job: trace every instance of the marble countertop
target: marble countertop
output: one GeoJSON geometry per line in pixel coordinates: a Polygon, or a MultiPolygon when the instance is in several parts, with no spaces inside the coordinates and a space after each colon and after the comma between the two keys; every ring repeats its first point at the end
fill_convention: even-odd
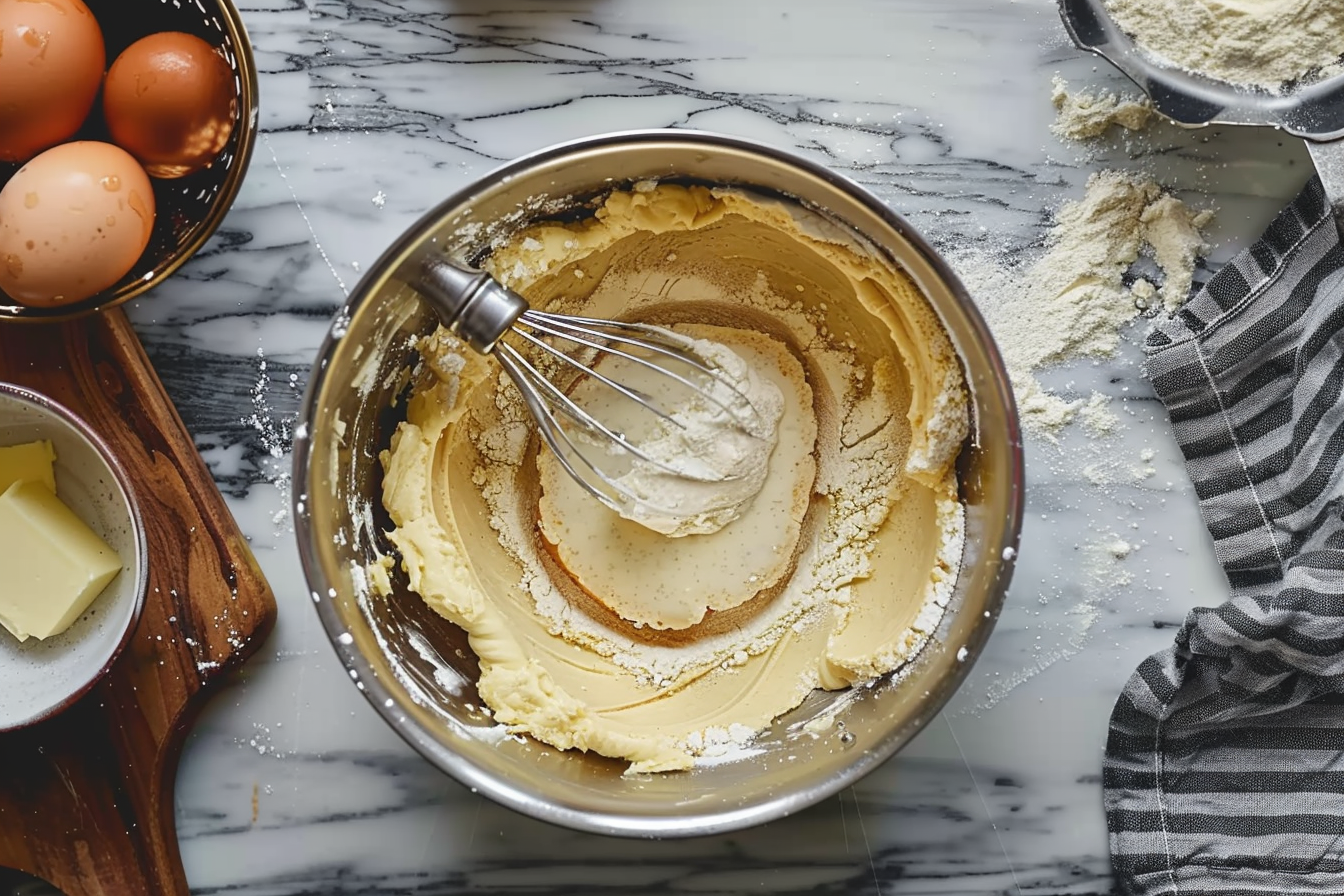
{"type": "Polygon", "coordinates": [[[1070,427],[1055,440],[1029,437],[1027,518],[1009,602],[985,653],[955,699],[904,752],[856,786],[793,818],[731,835],[677,842],[618,841],[552,827],[499,807],[435,771],[382,723],[340,668],[307,598],[288,510],[289,437],[309,366],[331,318],[366,266],[430,205],[505,160],[563,139],[637,127],[690,127],[755,138],[829,165],[866,185],[944,250],[1030,256],[1039,252],[1054,211],[1100,169],[1139,170],[1198,206],[1217,208],[1210,269],[1248,243],[1311,174],[1300,142],[1269,130],[1152,128],[1143,138],[1070,145],[1051,135],[1050,80],[1058,72],[1078,86],[1126,87],[1119,75],[1071,47],[1051,0],[869,0],[641,3],[636,0],[242,0],[261,75],[261,132],[243,191],[217,235],[177,276],[130,306],[132,321],[265,570],[279,600],[279,624],[259,653],[214,696],[186,745],[177,782],[176,816],[187,877],[196,894],[698,893],[1087,894],[1112,892],[1099,775],[1107,718],[1124,681],[1143,658],[1167,645],[1189,607],[1222,602],[1225,587],[1162,411],[1139,372],[1140,320],[1115,359],[1073,363],[1044,377],[1060,394],[1109,394],[1124,426],[1104,439],[1070,427]],[[1149,448],[1156,474],[1099,487],[1081,472],[1087,462],[1137,463],[1149,448]],[[1136,549],[1108,551],[1118,537],[1136,549]]]}

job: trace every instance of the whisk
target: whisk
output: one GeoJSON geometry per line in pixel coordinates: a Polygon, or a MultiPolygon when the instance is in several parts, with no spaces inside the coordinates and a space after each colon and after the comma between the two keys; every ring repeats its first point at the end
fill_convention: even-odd
{"type": "Polygon", "coordinates": [[[543,439],[565,471],[588,493],[622,516],[635,509],[677,516],[679,507],[661,506],[631,489],[622,478],[636,460],[676,479],[701,483],[733,482],[740,476],[718,474],[701,464],[660,459],[647,453],[636,433],[643,427],[624,412],[601,418],[575,399],[574,376],[557,383],[543,371],[543,358],[554,358],[562,368],[614,392],[642,414],[681,428],[672,408],[651,393],[666,391],[661,387],[642,390],[594,369],[603,354],[654,374],[675,395],[691,396],[721,411],[730,428],[752,438],[762,438],[763,420],[750,400],[714,362],[696,351],[693,339],[660,326],[550,313],[530,308],[526,300],[484,272],[438,257],[425,260],[413,288],[431,304],[443,325],[479,353],[494,357],[518,390],[543,439]],[[511,332],[533,357],[501,337],[511,332]]]}

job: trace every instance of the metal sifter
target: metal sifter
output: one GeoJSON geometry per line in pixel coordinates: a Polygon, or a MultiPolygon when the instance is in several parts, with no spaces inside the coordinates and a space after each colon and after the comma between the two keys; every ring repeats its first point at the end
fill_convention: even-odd
{"type": "Polygon", "coordinates": [[[1281,95],[1241,87],[1156,62],[1113,22],[1102,0],[1059,0],[1060,15],[1074,43],[1081,49],[1095,53],[1112,63],[1148,95],[1157,111],[1180,125],[1231,124],[1273,126],[1303,139],[1336,212],[1344,205],[1344,74],[1299,86],[1281,95]]]}

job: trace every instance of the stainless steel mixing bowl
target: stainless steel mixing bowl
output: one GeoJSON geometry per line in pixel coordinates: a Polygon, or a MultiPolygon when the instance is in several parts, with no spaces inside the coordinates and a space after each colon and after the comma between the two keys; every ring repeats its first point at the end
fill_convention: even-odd
{"type": "Polygon", "coordinates": [[[737,829],[785,816],[840,791],[892,756],[938,712],[967,674],[987,640],[1004,598],[1019,535],[1023,478],[1020,434],[1007,375],[983,321],[950,269],[909,225],[869,193],[835,173],[777,150],[729,137],[686,131],[650,131],[606,135],[550,148],[508,164],[445,200],[405,233],[367,273],[334,323],[312,372],[295,440],[294,511],[300,552],[318,614],[348,674],[390,726],[434,764],[470,787],[529,815],[579,829],[626,836],[692,836],[737,829]],[[974,427],[959,460],[968,531],[963,566],[949,610],[931,643],[903,673],[850,693],[814,692],[803,705],[779,719],[754,743],[749,758],[660,775],[623,776],[625,763],[573,751],[562,752],[523,738],[499,738],[474,689],[479,670],[464,633],[429,609],[396,574],[391,598],[369,596],[362,567],[389,548],[383,533],[391,526],[380,506],[381,468],[377,459],[404,413],[405,368],[416,360],[411,340],[435,327],[435,318],[396,277],[431,247],[446,247],[468,262],[480,258],[492,240],[538,219],[559,215],[615,188],[648,179],[676,179],[739,186],[807,206],[870,247],[875,257],[905,269],[940,315],[959,353],[973,397],[974,427]],[[803,723],[836,707],[843,724],[817,737],[802,731],[803,723]]]}

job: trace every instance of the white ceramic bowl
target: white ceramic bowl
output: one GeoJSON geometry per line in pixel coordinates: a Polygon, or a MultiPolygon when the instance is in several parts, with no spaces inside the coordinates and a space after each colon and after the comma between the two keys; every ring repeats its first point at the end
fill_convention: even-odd
{"type": "Polygon", "coordinates": [[[70,410],[40,394],[6,383],[0,383],[0,447],[46,439],[52,441],[57,458],[55,467],[58,497],[115,550],[123,562],[122,570],[67,631],[42,641],[32,637],[22,642],[0,629],[0,733],[33,724],[68,708],[106,673],[130,638],[142,611],[147,583],[146,547],[139,509],[124,472],[104,442],[70,410]]]}

